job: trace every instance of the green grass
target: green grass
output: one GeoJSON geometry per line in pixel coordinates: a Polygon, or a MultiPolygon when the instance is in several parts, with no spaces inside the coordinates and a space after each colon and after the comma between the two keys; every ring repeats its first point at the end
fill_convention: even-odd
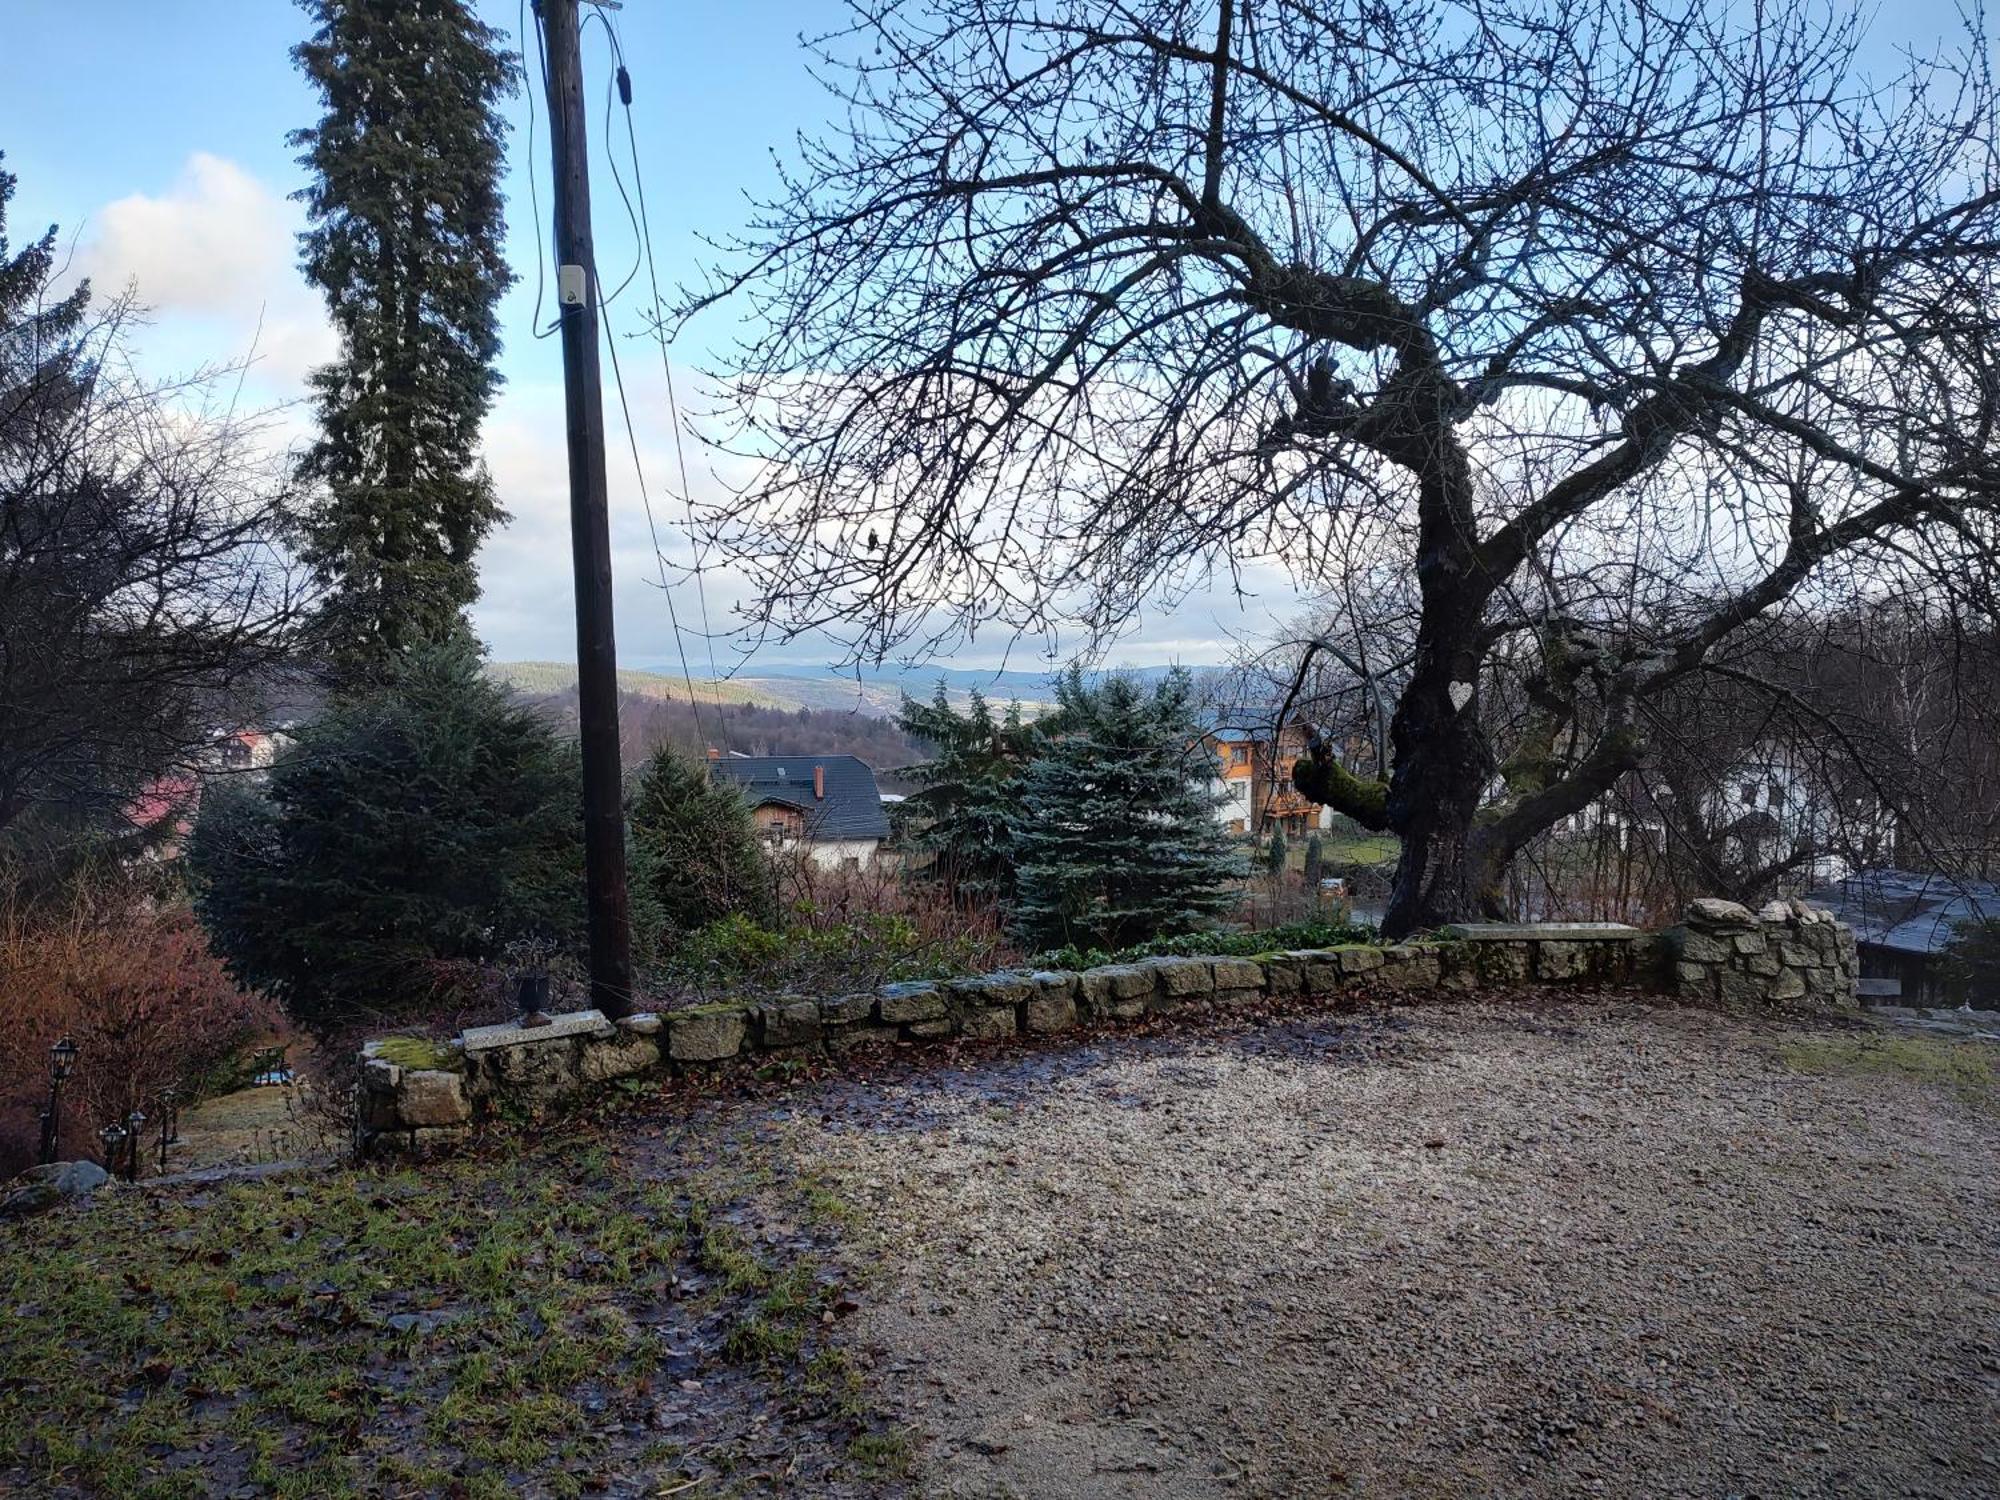
{"type": "Polygon", "coordinates": [[[1949,1090],[1964,1099],[1989,1108],[2000,1107],[2000,1069],[1996,1069],[1996,1051],[1990,1044],[1967,1040],[1883,1033],[1862,1035],[1822,1035],[1789,1039],[1779,1044],[1778,1054],[1785,1064],[1797,1071],[1831,1074],[1898,1077],[1949,1090]]]}
{"type": "Polygon", "coordinates": [[[1038,966],[1056,969],[1080,970],[1107,965],[1130,963],[1153,957],[1204,957],[1227,956],[1253,957],[1290,949],[1322,949],[1370,942],[1376,937],[1373,928],[1343,921],[1314,921],[1236,932],[1198,932],[1165,937],[1113,951],[1067,947],[1045,951],[1033,958],[1038,966]]]}
{"type": "MultiPolygon", "coordinates": [[[[553,1144],[397,1171],[346,1169],[192,1191],[107,1191],[94,1203],[0,1230],[0,1492],[65,1488],[117,1496],[200,1496],[248,1484],[281,1495],[584,1493],[601,1475],[657,1469],[662,1488],[680,1482],[673,1456],[647,1434],[658,1390],[675,1388],[662,1361],[695,1352],[707,1367],[748,1369],[795,1422],[827,1422],[830,1463],[883,1424],[870,1414],[864,1386],[830,1336],[829,1313],[843,1280],[832,1262],[797,1247],[780,1252],[755,1231],[770,1202],[786,1222],[829,1224],[840,1200],[820,1183],[807,1194],[737,1145],[696,1155],[728,1166],[650,1175],[624,1166],[609,1137],[574,1123],[553,1144]]],[[[851,1466],[879,1463],[867,1450],[851,1466]]]]}
{"type": "Polygon", "coordinates": [[[1336,872],[1343,867],[1373,867],[1393,865],[1399,856],[1401,843],[1392,835],[1357,834],[1353,835],[1322,834],[1322,864],[1325,869],[1336,872]]]}

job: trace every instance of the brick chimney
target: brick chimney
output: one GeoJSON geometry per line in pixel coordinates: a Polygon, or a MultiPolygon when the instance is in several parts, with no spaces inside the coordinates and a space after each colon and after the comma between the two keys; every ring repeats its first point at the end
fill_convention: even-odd
{"type": "Polygon", "coordinates": [[[814,795],[816,800],[823,800],[825,793],[825,785],[824,766],[816,764],[814,768],[813,782],[814,788],[814,795]]]}

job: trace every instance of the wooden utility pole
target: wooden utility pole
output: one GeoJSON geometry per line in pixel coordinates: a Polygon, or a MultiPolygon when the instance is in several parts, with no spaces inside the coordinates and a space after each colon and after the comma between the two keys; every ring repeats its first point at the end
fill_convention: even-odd
{"type": "Polygon", "coordinates": [[[631,1014],[633,987],[622,802],[615,643],[595,274],[591,227],[578,0],[536,0],[545,23],[548,97],[554,170],[554,225],[565,393],[578,654],[578,684],[592,1005],[611,1018],[631,1014]]]}

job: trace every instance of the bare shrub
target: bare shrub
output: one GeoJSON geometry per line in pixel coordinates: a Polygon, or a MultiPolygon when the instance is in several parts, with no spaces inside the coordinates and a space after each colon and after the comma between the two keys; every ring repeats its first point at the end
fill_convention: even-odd
{"type": "Polygon", "coordinates": [[[65,1088],[60,1156],[96,1156],[98,1127],[138,1109],[152,1114],[162,1089],[170,1085],[198,1092],[227,1084],[229,1064],[251,1044],[285,1035],[285,1021],[274,1005],[232,983],[184,905],[158,906],[123,888],[78,892],[53,909],[0,903],[0,1026],[11,1042],[0,1054],[0,1174],[10,1174],[32,1162],[48,1086],[48,1047],[65,1035],[79,1044],[77,1068],[65,1088]]]}

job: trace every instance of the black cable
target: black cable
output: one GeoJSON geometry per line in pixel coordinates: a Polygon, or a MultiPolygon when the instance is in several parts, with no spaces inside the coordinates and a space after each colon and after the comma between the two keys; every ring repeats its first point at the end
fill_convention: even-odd
{"type": "MultiPolygon", "coordinates": [[[[536,282],[536,296],[531,325],[533,336],[538,340],[548,337],[560,328],[559,317],[543,328],[540,317],[545,291],[544,257],[547,248],[542,238],[535,168],[535,125],[536,117],[534,81],[528,75],[525,41],[527,30],[527,0],[521,0],[516,23],[523,41],[520,68],[528,110],[528,142],[527,171],[534,231],[536,282]]],[[[539,0],[534,7],[537,50],[545,91],[547,74],[546,48],[539,0]]]]}
{"type": "Polygon", "coordinates": [[[652,326],[663,367],[689,541],[694,550],[694,573],[702,626],[713,682],[720,679],[714,652],[714,638],[705,592],[705,554],[695,528],[691,491],[673,375],[662,321],[655,259],[650,234],[650,215],[647,207],[632,111],[632,87],[617,29],[608,19],[603,22],[617,61],[616,84],[623,103],[643,250],[653,299],[652,326]]]}
{"type": "Polygon", "coordinates": [[[607,83],[604,123],[604,153],[615,185],[628,216],[628,223],[634,238],[634,260],[631,268],[615,289],[600,299],[600,307],[610,307],[637,276],[640,264],[640,224],[611,146],[612,103],[614,94],[622,99],[629,115],[631,93],[629,74],[624,66],[621,49],[608,21],[601,12],[593,9],[583,20],[584,28],[594,19],[603,27],[617,64],[613,79],[607,83]]]}
{"type": "MultiPolygon", "coordinates": [[[[708,738],[702,722],[701,706],[694,685],[667,573],[666,555],[661,545],[643,469],[614,337],[601,300],[599,310],[611,359],[618,399],[660,574],[660,580],[699,738],[706,746],[708,738]]],[[[590,272],[595,283],[595,267],[590,272]]]]}

